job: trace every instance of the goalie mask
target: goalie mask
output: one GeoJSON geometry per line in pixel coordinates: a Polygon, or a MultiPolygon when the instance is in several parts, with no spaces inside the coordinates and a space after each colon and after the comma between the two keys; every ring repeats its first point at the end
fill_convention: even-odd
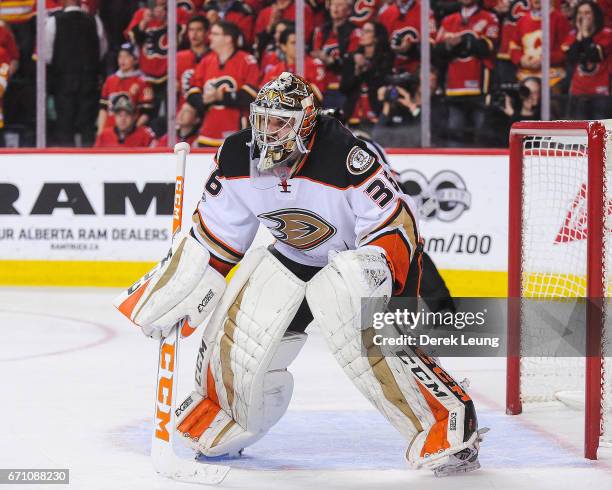
{"type": "Polygon", "coordinates": [[[256,167],[257,173],[261,175],[270,174],[288,174],[288,170],[298,161],[299,157],[308,152],[307,145],[316,125],[319,109],[318,100],[309,84],[301,77],[284,71],[280,76],[264,85],[250,107],[250,121],[252,128],[251,152],[252,161],[257,160],[256,167]]]}

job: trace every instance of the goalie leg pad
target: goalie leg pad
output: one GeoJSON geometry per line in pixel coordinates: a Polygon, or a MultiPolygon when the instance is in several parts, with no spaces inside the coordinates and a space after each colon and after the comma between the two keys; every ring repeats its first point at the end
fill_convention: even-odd
{"type": "Polygon", "coordinates": [[[374,335],[386,333],[369,326],[361,327],[362,307],[381,309],[391,292],[383,286],[387,281],[381,282],[374,257],[365,261],[357,254],[358,250],[339,253],[308,283],[306,297],[316,322],[319,326],[332,353],[349,377],[364,395],[389,421],[409,443],[407,458],[413,467],[442,465],[447,457],[469,446],[476,433],[476,420],[471,400],[460,386],[431,359],[409,350],[400,353],[386,352],[374,342],[374,335]],[[373,299],[362,304],[362,298],[373,299]]]}
{"type": "Polygon", "coordinates": [[[306,339],[306,333],[285,332],[305,295],[305,283],[299,280],[265,249],[261,247],[246,255],[228,287],[205,332],[196,367],[196,391],[190,395],[193,401],[178,417],[178,430],[188,438],[192,446],[207,456],[234,454],[261,438],[285,414],[293,389],[293,378],[286,368],[298,354],[306,339]]]}

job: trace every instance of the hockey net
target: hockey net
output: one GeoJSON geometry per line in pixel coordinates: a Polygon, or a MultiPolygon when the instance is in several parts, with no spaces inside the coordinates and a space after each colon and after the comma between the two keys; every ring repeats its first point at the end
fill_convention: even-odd
{"type": "Polygon", "coordinates": [[[606,301],[601,300],[599,314],[587,313],[589,297],[611,297],[612,283],[612,246],[609,205],[612,201],[609,185],[612,169],[606,165],[606,155],[612,155],[611,127],[603,122],[558,122],[517,123],[511,133],[510,178],[509,296],[520,298],[516,305],[518,312],[509,319],[509,342],[514,342],[515,352],[508,359],[508,413],[520,413],[523,403],[560,401],[571,407],[585,410],[585,455],[594,460],[599,444],[612,442],[612,311],[608,312],[606,301]],[[585,356],[587,342],[594,342],[601,348],[601,356],[585,356]],[[559,341],[566,342],[570,349],[559,349],[559,341]]]}

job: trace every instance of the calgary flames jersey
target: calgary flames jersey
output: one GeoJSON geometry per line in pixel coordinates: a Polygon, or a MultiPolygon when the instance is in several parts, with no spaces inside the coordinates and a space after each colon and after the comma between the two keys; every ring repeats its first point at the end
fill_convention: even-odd
{"type": "MultiPolygon", "coordinates": [[[[167,28],[165,23],[155,19],[151,20],[146,26],[143,32],[141,31],[139,25],[142,20],[147,9],[143,8],[136,11],[132,19],[125,32],[126,37],[128,37],[132,43],[140,46],[139,62],[140,68],[147,78],[149,82],[157,84],[165,82],[167,78],[167,53],[168,49],[167,28]]],[[[177,22],[179,26],[177,29],[179,37],[182,37],[186,24],[189,19],[189,14],[183,8],[177,8],[177,22]]]]}
{"type": "MultiPolygon", "coordinates": [[[[332,28],[327,33],[325,26],[315,28],[313,45],[314,49],[323,51],[327,56],[331,56],[338,61],[344,54],[341,49],[339,40],[337,35],[332,28]]],[[[326,69],[326,79],[325,84],[327,89],[335,90],[339,89],[340,75],[332,69],[326,69]]],[[[347,41],[347,45],[343,48],[347,52],[353,52],[358,48],[359,44],[360,30],[355,28],[350,33],[347,41]]]]}
{"type": "MultiPolygon", "coordinates": [[[[512,62],[518,66],[517,78],[521,80],[533,76],[541,77],[541,69],[532,69],[521,66],[521,59],[525,56],[542,60],[542,33],[541,18],[531,12],[522,16],[517,23],[513,38],[510,43],[510,53],[512,62]]],[[[565,53],[562,49],[562,44],[568,36],[570,29],[569,21],[558,10],[551,10],[550,15],[550,45],[551,49],[550,56],[550,83],[552,87],[565,77],[564,63],[565,59],[565,53]]]]}
{"type": "Polygon", "coordinates": [[[437,43],[442,42],[449,37],[460,35],[472,35],[479,41],[485,41],[492,54],[483,58],[477,57],[473,53],[455,58],[448,64],[446,86],[446,96],[476,95],[487,93],[490,87],[490,76],[493,65],[494,55],[493,51],[499,36],[499,24],[497,18],[490,12],[479,8],[467,18],[463,17],[462,12],[457,12],[446,17],[442,21],[441,27],[437,34],[437,43]]]}
{"type": "Polygon", "coordinates": [[[129,133],[122,135],[114,128],[106,128],[98,137],[94,147],[103,148],[139,147],[149,147],[153,143],[155,136],[151,129],[145,126],[141,126],[137,127],[134,127],[129,133]]]}
{"type": "MultiPolygon", "coordinates": [[[[420,61],[420,52],[417,46],[421,43],[420,26],[420,16],[421,8],[420,1],[416,0],[406,12],[402,12],[396,3],[388,4],[381,9],[379,16],[379,22],[384,25],[389,35],[390,43],[392,48],[400,47],[408,38],[412,43],[412,48],[404,53],[398,53],[395,59],[395,68],[399,71],[407,71],[411,73],[417,73],[420,61]]],[[[432,13],[430,10],[429,18],[430,40],[433,44],[435,37],[435,21],[432,13]]]]}
{"type": "Polygon", "coordinates": [[[190,83],[195,71],[195,69],[203,57],[198,55],[190,49],[186,49],[177,52],[177,75],[178,95],[177,112],[186,101],[187,94],[190,88],[190,83]]]}
{"type": "Polygon", "coordinates": [[[253,56],[243,51],[237,50],[224,64],[220,63],[218,56],[214,51],[205,56],[196,68],[191,81],[191,87],[188,93],[188,97],[197,94],[203,94],[206,84],[211,84],[216,88],[220,88],[230,96],[231,103],[221,102],[208,107],[200,131],[199,144],[218,147],[228,135],[242,128],[242,118],[248,108],[248,102],[245,107],[241,107],[241,96],[246,95],[252,100],[256,96],[259,77],[259,73],[256,60],[253,56]]]}
{"type": "MultiPolygon", "coordinates": [[[[612,29],[605,27],[592,36],[592,41],[596,50],[598,51],[601,61],[591,61],[584,63],[577,63],[574,69],[571,80],[570,93],[573,95],[610,95],[610,86],[612,67],[610,56],[612,52],[612,29]]],[[[565,41],[562,47],[565,51],[569,50],[570,46],[576,42],[576,33],[572,32],[565,41]]]]}
{"type": "Polygon", "coordinates": [[[501,28],[500,44],[497,54],[497,59],[510,60],[510,43],[514,38],[517,22],[522,16],[529,12],[530,6],[529,0],[513,0],[509,10],[503,21],[501,28]]]}
{"type": "Polygon", "coordinates": [[[260,224],[268,228],[276,240],[273,246],[280,254],[299,264],[322,267],[327,264],[329,251],[341,251],[374,244],[384,249],[394,277],[396,294],[404,290],[410,262],[418,244],[419,237],[413,204],[363,141],[357,139],[335,119],[322,116],[310,144],[310,152],[297,163],[292,177],[283,182],[272,177],[269,185],[260,187],[251,182],[249,146],[251,130],[243,130],[227,138],[210,165],[203,195],[193,216],[192,234],[211,252],[211,265],[224,273],[241,259],[253,241],[260,224]]]}
{"type": "Polygon", "coordinates": [[[116,73],[108,77],[105,82],[102,89],[100,103],[100,108],[108,111],[105,127],[114,127],[114,120],[113,107],[118,98],[127,96],[137,110],[139,114],[153,110],[153,92],[150,86],[143,78],[141,72],[137,71],[133,71],[125,73],[118,70],[116,73]]]}

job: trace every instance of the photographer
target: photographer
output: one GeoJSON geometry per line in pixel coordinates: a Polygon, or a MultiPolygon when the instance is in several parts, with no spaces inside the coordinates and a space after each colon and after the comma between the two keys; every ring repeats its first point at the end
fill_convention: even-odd
{"type": "MultiPolygon", "coordinates": [[[[419,75],[413,75],[406,73],[386,77],[387,85],[380,87],[377,94],[379,101],[383,106],[377,123],[373,130],[373,138],[385,147],[421,147],[420,126],[421,100],[421,93],[419,81],[419,75]]],[[[431,127],[434,131],[443,125],[442,107],[438,87],[438,72],[432,68],[430,75],[431,107],[431,127]]],[[[432,133],[433,144],[436,146],[435,137],[432,133]]]]}
{"type": "Polygon", "coordinates": [[[495,15],[481,8],[477,0],[461,0],[461,10],[444,18],[437,34],[436,41],[432,54],[435,62],[446,66],[446,92],[448,111],[448,146],[459,146],[476,143],[476,134],[482,130],[485,120],[485,109],[482,96],[489,92],[489,85],[499,33],[499,24],[495,15]]]}
{"type": "Polygon", "coordinates": [[[390,47],[386,29],[381,23],[369,21],[364,24],[362,30],[362,35],[359,41],[359,48],[353,53],[346,54],[343,61],[341,78],[339,91],[346,96],[343,111],[353,123],[359,122],[363,119],[373,122],[381,110],[382,104],[377,95],[378,90],[383,84],[385,79],[392,71],[394,57],[390,47]]]}
{"type": "Polygon", "coordinates": [[[517,84],[513,83],[501,84],[500,91],[495,93],[490,97],[489,110],[487,119],[486,130],[483,135],[483,142],[486,146],[507,147],[508,143],[508,135],[511,127],[514,122],[526,120],[538,120],[540,115],[541,80],[536,77],[529,77],[517,84]]]}
{"type": "Polygon", "coordinates": [[[583,0],[577,5],[573,21],[575,29],[564,44],[563,48],[567,50],[567,61],[571,72],[570,95],[568,110],[568,117],[572,119],[602,119],[611,117],[609,56],[612,49],[612,30],[604,26],[604,17],[599,5],[590,0],[583,0]]]}

